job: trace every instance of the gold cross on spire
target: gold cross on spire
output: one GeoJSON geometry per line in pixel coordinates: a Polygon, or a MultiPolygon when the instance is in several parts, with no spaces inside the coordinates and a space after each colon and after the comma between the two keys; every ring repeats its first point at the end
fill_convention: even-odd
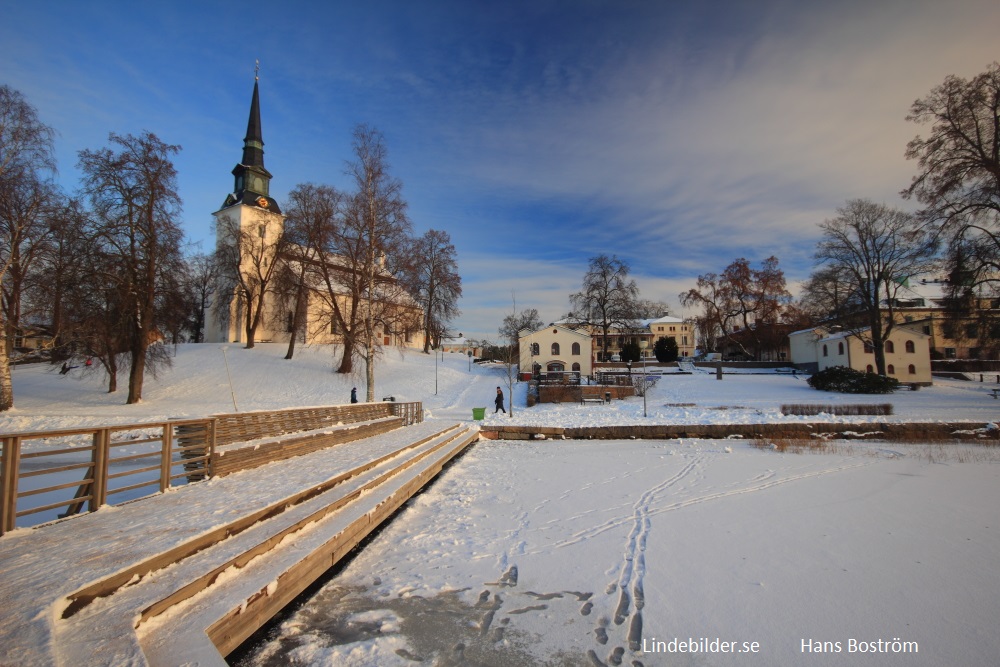
{"type": "Polygon", "coordinates": [[[259,80],[259,72],[260,66],[259,59],[258,59],[256,60],[255,61],[255,80],[259,80]]]}

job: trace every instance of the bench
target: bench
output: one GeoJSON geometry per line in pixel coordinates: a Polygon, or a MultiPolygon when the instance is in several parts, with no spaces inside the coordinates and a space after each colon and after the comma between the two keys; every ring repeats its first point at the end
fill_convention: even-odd
{"type": "Polygon", "coordinates": [[[1000,398],[1000,388],[994,388],[989,390],[989,392],[992,397],[992,398],[996,399],[1000,398]]]}
{"type": "Polygon", "coordinates": [[[594,397],[583,397],[581,400],[581,404],[592,403],[604,404],[605,402],[604,398],[594,397]]]}

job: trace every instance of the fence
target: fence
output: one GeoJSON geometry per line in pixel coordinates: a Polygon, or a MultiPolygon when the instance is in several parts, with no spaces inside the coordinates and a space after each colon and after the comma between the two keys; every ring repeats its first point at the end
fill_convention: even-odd
{"type": "Polygon", "coordinates": [[[209,462],[214,442],[214,422],[211,418],[50,431],[29,432],[0,435],[0,534],[15,529],[18,518],[39,515],[41,521],[76,514],[84,510],[93,511],[110,502],[111,496],[119,496],[121,502],[164,491],[184,477],[184,483],[209,476],[209,462]],[[147,494],[138,491],[152,487],[147,494]]]}
{"type": "Polygon", "coordinates": [[[103,505],[125,502],[164,491],[171,487],[202,480],[217,474],[212,463],[217,444],[268,436],[267,428],[273,428],[275,436],[341,422],[351,422],[395,416],[406,426],[423,421],[422,403],[387,403],[218,415],[209,418],[60,430],[0,434],[0,536],[22,525],[32,525],[86,511],[95,511],[103,505]],[[243,431],[235,438],[234,430],[243,431]]]}

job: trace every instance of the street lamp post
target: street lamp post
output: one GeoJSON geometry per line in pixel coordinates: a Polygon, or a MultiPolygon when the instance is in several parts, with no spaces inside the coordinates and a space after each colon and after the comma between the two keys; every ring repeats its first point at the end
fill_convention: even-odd
{"type": "Polygon", "coordinates": [[[648,346],[648,341],[644,339],[639,342],[643,364],[642,390],[644,405],[644,417],[647,417],[647,402],[646,393],[648,389],[646,374],[646,356],[645,352],[648,346]]]}

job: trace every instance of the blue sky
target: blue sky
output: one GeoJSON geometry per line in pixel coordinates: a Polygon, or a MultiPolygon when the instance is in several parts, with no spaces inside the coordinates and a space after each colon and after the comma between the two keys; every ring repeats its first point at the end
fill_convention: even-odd
{"type": "Polygon", "coordinates": [[[819,224],[848,199],[861,197],[913,209],[898,197],[916,170],[903,156],[906,142],[924,129],[904,120],[910,104],[952,74],[971,77],[1000,57],[996,39],[1000,8],[996,0],[895,0],[549,1],[409,1],[241,3],[205,2],[3,2],[0,26],[0,81],[21,91],[56,131],[60,179],[69,191],[78,188],[77,151],[106,145],[108,133],[151,131],[183,149],[176,160],[187,237],[207,251],[213,247],[212,215],[233,186],[230,171],[240,158],[256,62],[259,58],[265,159],[278,202],[299,182],[349,185],[344,173],[353,126],[368,122],[386,135],[393,174],[402,181],[416,233],[439,228],[449,233],[458,251],[464,293],[454,330],[490,338],[511,308],[537,308],[546,322],[564,315],[592,256],[612,252],[630,263],[644,298],[667,301],[683,317],[678,298],[703,272],[718,272],[739,256],[755,262],[776,254],[793,288],[810,273],[819,224]]]}

